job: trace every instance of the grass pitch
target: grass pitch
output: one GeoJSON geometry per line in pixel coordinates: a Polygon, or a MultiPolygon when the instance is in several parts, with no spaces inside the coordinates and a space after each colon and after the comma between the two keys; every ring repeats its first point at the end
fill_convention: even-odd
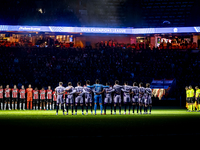
{"type": "Polygon", "coordinates": [[[101,137],[143,137],[141,136],[150,137],[160,137],[173,136],[179,137],[196,136],[200,136],[200,130],[191,130],[190,132],[186,132],[187,127],[194,127],[200,124],[200,112],[187,112],[187,110],[182,108],[168,108],[164,107],[162,108],[154,108],[151,115],[147,114],[143,115],[136,114],[124,115],[123,109],[121,115],[118,114],[118,109],[116,115],[110,115],[110,110],[107,110],[107,115],[100,115],[100,111],[97,111],[97,115],[91,115],[89,110],[89,115],[82,115],[80,110],[78,111],[78,115],[71,115],[71,111],[69,111],[69,115],[64,115],[60,110],[58,116],[54,115],[56,114],[55,110],[41,111],[28,110],[22,111],[17,110],[9,111],[10,110],[4,111],[0,110],[0,127],[9,133],[4,136],[12,134],[20,136],[29,135],[32,137],[32,134],[37,136],[37,138],[74,138],[101,137]]]}

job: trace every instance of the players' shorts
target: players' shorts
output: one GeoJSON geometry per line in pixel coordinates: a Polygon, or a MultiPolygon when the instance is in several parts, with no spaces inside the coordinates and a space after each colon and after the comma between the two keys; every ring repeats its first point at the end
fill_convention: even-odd
{"type": "Polygon", "coordinates": [[[200,104],[200,97],[197,98],[197,103],[200,104]]]}
{"type": "Polygon", "coordinates": [[[92,97],[86,97],[85,100],[85,104],[92,103],[92,97]]]}
{"type": "Polygon", "coordinates": [[[138,96],[134,96],[132,99],[132,103],[138,103],[138,96]]]}
{"type": "Polygon", "coordinates": [[[116,95],[114,98],[114,103],[116,104],[117,103],[121,103],[121,95],[116,95]]]}
{"type": "Polygon", "coordinates": [[[51,99],[47,99],[47,100],[48,103],[52,103],[53,100],[51,99]]]}
{"type": "Polygon", "coordinates": [[[73,104],[74,97],[72,96],[74,95],[68,95],[66,99],[66,104],[73,104]]]}
{"type": "Polygon", "coordinates": [[[152,100],[151,97],[146,97],[144,100],[144,104],[147,105],[151,105],[152,104],[152,100]]]}
{"type": "Polygon", "coordinates": [[[5,102],[10,102],[10,98],[5,98],[5,102]]]}
{"type": "Polygon", "coordinates": [[[40,102],[47,102],[47,100],[45,99],[40,99],[40,102]]]}
{"type": "Polygon", "coordinates": [[[0,98],[0,103],[3,103],[3,98],[0,98]]]}
{"type": "Polygon", "coordinates": [[[63,104],[64,103],[63,96],[62,95],[58,95],[57,98],[57,104],[61,104],[59,103],[63,104]]]}
{"type": "Polygon", "coordinates": [[[138,103],[143,104],[144,104],[144,99],[146,98],[142,97],[139,97],[138,102],[138,103]]]}
{"type": "Polygon", "coordinates": [[[195,98],[193,97],[190,98],[190,103],[195,103],[195,98]]]}
{"type": "Polygon", "coordinates": [[[33,104],[38,104],[39,103],[39,99],[33,99],[33,104]]]}
{"type": "Polygon", "coordinates": [[[190,98],[187,98],[186,101],[188,103],[190,103],[190,98]]]}
{"type": "Polygon", "coordinates": [[[20,101],[19,99],[20,103],[25,103],[25,99],[20,99],[20,101]]]}
{"type": "Polygon", "coordinates": [[[94,98],[94,103],[102,103],[102,96],[100,95],[95,95],[94,98]]]}
{"type": "Polygon", "coordinates": [[[81,96],[77,96],[75,100],[76,105],[78,103],[83,104],[83,97],[81,96]]]}
{"type": "Polygon", "coordinates": [[[112,97],[111,96],[109,97],[105,97],[104,102],[104,104],[108,104],[107,103],[111,104],[112,102],[112,97]]]}
{"type": "Polygon", "coordinates": [[[32,101],[32,97],[27,97],[27,102],[32,101]]]}
{"type": "Polygon", "coordinates": [[[124,98],[124,104],[129,103],[131,100],[130,95],[125,95],[124,98]]]}
{"type": "Polygon", "coordinates": [[[18,98],[12,98],[12,102],[18,102],[18,98]]]}

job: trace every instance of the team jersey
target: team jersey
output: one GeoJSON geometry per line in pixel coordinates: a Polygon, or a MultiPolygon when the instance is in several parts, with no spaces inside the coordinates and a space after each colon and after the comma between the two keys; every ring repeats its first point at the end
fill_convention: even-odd
{"type": "Polygon", "coordinates": [[[138,97],[139,95],[139,88],[137,86],[133,86],[132,91],[135,97],[138,97]]]}
{"type": "Polygon", "coordinates": [[[64,89],[67,90],[68,94],[72,95],[76,92],[73,86],[69,86],[64,89]]]}
{"type": "Polygon", "coordinates": [[[190,90],[186,90],[186,97],[189,98],[190,96],[190,90]]]}
{"type": "Polygon", "coordinates": [[[83,88],[86,93],[85,96],[88,97],[92,97],[92,88],[90,88],[86,86],[86,87],[83,88]]]}
{"type": "Polygon", "coordinates": [[[40,90],[40,99],[45,99],[45,97],[46,91],[44,90],[40,90]]]}
{"type": "Polygon", "coordinates": [[[150,88],[146,88],[145,91],[145,96],[147,97],[151,97],[152,95],[152,89],[150,88]]]}
{"type": "Polygon", "coordinates": [[[111,97],[111,93],[115,91],[112,87],[105,87],[104,89],[104,93],[105,97],[111,97]]]}
{"type": "Polygon", "coordinates": [[[39,99],[39,91],[37,90],[33,90],[33,99],[39,99]]]}
{"type": "Polygon", "coordinates": [[[20,89],[19,91],[20,95],[20,99],[25,99],[25,95],[26,91],[25,89],[20,89]]]}
{"type": "Polygon", "coordinates": [[[62,86],[58,86],[56,89],[57,96],[58,94],[59,96],[61,92],[62,94],[65,90],[66,89],[62,86]]]}
{"type": "Polygon", "coordinates": [[[10,98],[10,94],[11,90],[9,87],[7,90],[7,88],[3,91],[5,92],[5,96],[6,98],[10,98]]]}
{"type": "Polygon", "coordinates": [[[199,88],[197,91],[196,89],[196,97],[199,97],[200,97],[200,90],[199,88]],[[198,95],[199,95],[199,96],[198,96],[198,95]]]}
{"type": "Polygon", "coordinates": [[[123,86],[122,91],[124,92],[124,96],[129,96],[130,94],[130,92],[132,88],[133,87],[129,86],[125,85],[127,86],[123,86]]]}
{"type": "Polygon", "coordinates": [[[96,93],[98,93],[102,92],[103,88],[108,87],[110,86],[106,86],[99,84],[95,84],[91,86],[88,86],[86,87],[93,88],[94,95],[96,95],[96,93]]]}
{"type": "Polygon", "coordinates": [[[113,89],[115,89],[115,95],[120,95],[121,93],[121,89],[124,87],[119,85],[115,85],[114,84],[113,89]]]}
{"type": "Polygon", "coordinates": [[[83,87],[81,86],[77,86],[76,88],[75,86],[76,93],[80,93],[79,97],[80,96],[83,96],[84,92],[83,94],[83,87]]]}
{"type": "Polygon", "coordinates": [[[47,90],[47,99],[52,99],[52,90],[47,90]]]}
{"type": "Polygon", "coordinates": [[[144,96],[145,90],[145,88],[143,87],[139,87],[139,96],[140,98],[144,96]]]}
{"type": "Polygon", "coordinates": [[[57,101],[57,98],[54,90],[53,95],[53,101],[57,101]]]}
{"type": "Polygon", "coordinates": [[[32,88],[28,88],[26,89],[27,97],[31,97],[32,99],[33,93],[32,94],[33,90],[32,88]]]}
{"type": "Polygon", "coordinates": [[[18,96],[18,89],[14,89],[13,87],[12,92],[12,98],[17,98],[18,96]]]}
{"type": "Polygon", "coordinates": [[[2,89],[0,89],[0,99],[3,99],[3,94],[4,90],[2,89]]]}
{"type": "Polygon", "coordinates": [[[194,97],[194,89],[190,89],[189,92],[190,90],[190,95],[189,93],[190,97],[194,97]]]}

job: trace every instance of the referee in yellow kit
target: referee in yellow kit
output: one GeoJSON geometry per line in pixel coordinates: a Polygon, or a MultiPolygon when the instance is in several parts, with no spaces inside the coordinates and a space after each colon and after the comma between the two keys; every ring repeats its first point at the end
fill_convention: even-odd
{"type": "Polygon", "coordinates": [[[194,90],[190,84],[189,89],[190,93],[189,91],[190,95],[189,93],[190,99],[190,109],[188,110],[193,111],[195,111],[195,94],[194,90]]]}

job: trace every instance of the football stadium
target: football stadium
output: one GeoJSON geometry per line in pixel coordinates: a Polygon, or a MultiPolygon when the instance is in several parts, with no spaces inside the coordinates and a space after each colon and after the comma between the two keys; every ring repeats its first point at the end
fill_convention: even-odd
{"type": "Polygon", "coordinates": [[[15,135],[21,138],[35,139],[37,133],[37,139],[72,139],[76,138],[89,139],[103,138],[132,140],[132,138],[161,139],[165,138],[174,139],[185,139],[189,137],[199,137],[200,133],[195,127],[199,125],[200,109],[200,77],[199,73],[200,67],[200,19],[196,12],[200,6],[200,2],[196,0],[189,1],[171,0],[140,0],[136,2],[125,0],[86,1],[80,0],[68,1],[62,0],[58,2],[51,0],[45,2],[41,1],[8,0],[2,3],[0,21],[0,127],[6,131],[5,138],[15,135]],[[192,130],[186,130],[191,126],[195,128],[192,130]]]}

